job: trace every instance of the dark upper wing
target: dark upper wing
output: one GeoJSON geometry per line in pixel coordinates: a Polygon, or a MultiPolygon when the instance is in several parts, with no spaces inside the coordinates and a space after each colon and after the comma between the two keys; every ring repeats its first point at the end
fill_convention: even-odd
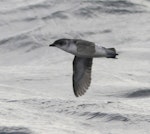
{"type": "Polygon", "coordinates": [[[75,40],[76,42],[77,47],[77,51],[80,55],[80,53],[84,54],[85,52],[85,55],[89,55],[90,53],[90,55],[95,53],[95,44],[92,42],[87,41],[83,40],[75,40]]]}
{"type": "Polygon", "coordinates": [[[91,76],[92,60],[94,59],[90,58],[83,58],[75,56],[73,63],[73,87],[74,93],[76,97],[83,95],[86,91],[90,85],[91,81],[91,76]]]}

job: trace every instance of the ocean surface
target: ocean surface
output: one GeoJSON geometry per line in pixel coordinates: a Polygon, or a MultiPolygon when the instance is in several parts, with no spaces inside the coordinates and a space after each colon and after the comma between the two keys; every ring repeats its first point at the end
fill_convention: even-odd
{"type": "Polygon", "coordinates": [[[0,134],[150,134],[150,0],[60,0],[0,0],[0,134]],[[72,63],[74,56],[56,48],[50,48],[49,45],[59,38],[74,38],[88,40],[96,43],[100,46],[109,47],[115,47],[119,55],[117,59],[96,58],[93,63],[92,72],[92,82],[90,87],[84,96],[75,98],[72,87],[72,63]]]}

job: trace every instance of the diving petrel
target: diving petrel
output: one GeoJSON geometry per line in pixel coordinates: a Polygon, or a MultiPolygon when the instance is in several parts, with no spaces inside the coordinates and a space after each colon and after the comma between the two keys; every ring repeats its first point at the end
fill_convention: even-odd
{"type": "Polygon", "coordinates": [[[81,96],[84,94],[90,85],[91,81],[91,74],[92,62],[94,57],[102,57],[111,58],[115,58],[117,54],[115,48],[107,48],[98,46],[94,43],[89,41],[78,39],[61,39],[57,40],[52,44],[48,46],[54,46],[72,54],[75,55],[73,62],[73,87],[74,93],[76,97],[81,96]]]}

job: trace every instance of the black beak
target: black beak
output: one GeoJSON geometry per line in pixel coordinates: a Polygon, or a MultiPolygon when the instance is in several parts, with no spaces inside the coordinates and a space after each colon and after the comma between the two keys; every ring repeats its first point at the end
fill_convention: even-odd
{"type": "Polygon", "coordinates": [[[54,47],[56,45],[54,44],[50,44],[49,47],[54,47]]]}

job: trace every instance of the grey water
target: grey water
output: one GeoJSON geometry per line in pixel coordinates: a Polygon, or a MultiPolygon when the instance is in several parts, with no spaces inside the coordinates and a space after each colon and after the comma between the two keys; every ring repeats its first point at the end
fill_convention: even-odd
{"type": "Polygon", "coordinates": [[[150,85],[149,81],[150,77],[150,64],[149,60],[150,56],[149,34],[150,30],[150,1],[146,0],[72,0],[39,0],[35,1],[31,0],[1,0],[0,3],[0,90],[0,134],[30,134],[34,133],[39,134],[92,134],[126,134],[124,133],[133,134],[149,134],[150,116],[149,93],[150,85]],[[72,64],[73,56],[57,49],[47,47],[58,38],[74,38],[83,39],[95,42],[102,46],[109,47],[115,47],[119,55],[117,60],[94,59],[94,63],[92,73],[92,83],[90,88],[83,97],[77,98],[74,96],[72,86],[72,64]]]}

